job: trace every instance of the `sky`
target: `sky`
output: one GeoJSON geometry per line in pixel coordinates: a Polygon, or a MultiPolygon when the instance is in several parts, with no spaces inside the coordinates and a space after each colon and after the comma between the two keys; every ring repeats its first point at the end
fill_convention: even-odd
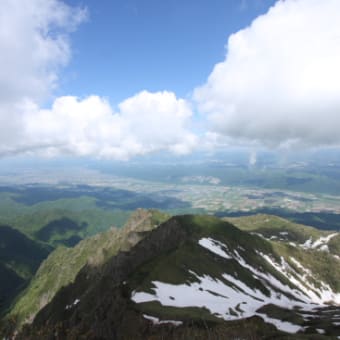
{"type": "Polygon", "coordinates": [[[126,160],[159,152],[185,156],[193,152],[227,149],[235,146],[276,150],[340,147],[340,101],[340,2],[336,0],[180,0],[159,1],[155,0],[3,0],[0,7],[0,158],[13,158],[23,156],[49,158],[68,156],[76,158],[91,157],[98,159],[126,160]]]}
{"type": "Polygon", "coordinates": [[[248,25],[258,15],[266,12],[268,8],[274,1],[265,1],[215,0],[207,2],[206,0],[177,0],[163,1],[153,0],[133,1],[129,0],[99,1],[92,0],[84,2],[76,1],[66,1],[70,5],[87,7],[88,19],[72,35],[73,57],[64,73],[64,80],[58,95],[72,94],[82,96],[95,93],[110,99],[113,103],[117,103],[143,90],[153,92],[166,90],[175,92],[177,96],[188,97],[196,86],[205,82],[214,65],[224,59],[226,42],[229,35],[248,25]]]}

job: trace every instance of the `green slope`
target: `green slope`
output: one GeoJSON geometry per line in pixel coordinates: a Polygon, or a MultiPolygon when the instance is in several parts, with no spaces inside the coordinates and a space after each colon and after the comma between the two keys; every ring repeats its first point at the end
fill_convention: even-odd
{"type": "Polygon", "coordinates": [[[222,218],[227,221],[228,221],[243,230],[258,233],[269,239],[289,241],[292,242],[303,243],[312,237],[314,240],[329,233],[317,229],[300,224],[294,223],[286,219],[277,216],[264,214],[258,214],[249,216],[230,218],[222,218]],[[279,234],[281,233],[288,233],[286,234],[279,234]]]}
{"type": "MultiPolygon", "coordinates": [[[[30,238],[46,242],[53,246],[63,244],[67,246],[73,246],[81,239],[109,229],[113,225],[120,227],[126,222],[132,210],[110,209],[99,207],[95,198],[86,196],[79,195],[73,198],[64,198],[61,192],[60,197],[47,197],[42,201],[33,202],[34,204],[29,205],[17,200],[21,197],[21,193],[0,192],[0,224],[7,224],[25,234],[30,238]]],[[[28,198],[34,199],[34,193],[28,192],[28,198]]],[[[52,193],[57,189],[51,189],[52,193]]],[[[67,197],[67,189],[64,195],[67,197]]]]}
{"type": "Polygon", "coordinates": [[[30,208],[25,214],[21,214],[13,219],[12,225],[23,232],[38,240],[49,243],[54,246],[61,244],[70,245],[74,245],[77,241],[72,244],[69,240],[75,235],[79,240],[97,233],[108,229],[113,225],[121,227],[130,215],[130,211],[108,210],[95,207],[93,202],[84,198],[79,198],[77,204],[83,204],[82,209],[78,211],[74,206],[75,200],[65,200],[38,204],[30,208]]]}
{"type": "Polygon", "coordinates": [[[17,318],[19,324],[25,321],[31,321],[37,312],[50,301],[61,287],[66,286],[74,280],[80,269],[87,264],[93,266],[99,266],[106,262],[109,258],[115,255],[120,251],[127,250],[140,240],[143,235],[143,232],[151,230],[169,217],[167,214],[152,210],[148,211],[140,209],[131,215],[124,227],[119,229],[113,228],[107,231],[86,239],[82,241],[72,248],[59,247],[49,255],[49,256],[41,265],[38,271],[28,287],[21,295],[13,307],[10,315],[17,318]]]}

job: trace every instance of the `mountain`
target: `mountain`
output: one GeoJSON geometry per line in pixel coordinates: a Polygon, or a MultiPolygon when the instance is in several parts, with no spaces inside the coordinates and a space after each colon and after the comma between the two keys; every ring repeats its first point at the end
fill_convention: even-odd
{"type": "Polygon", "coordinates": [[[143,233],[152,229],[170,217],[166,214],[153,210],[149,210],[137,209],[130,217],[122,229],[113,227],[107,231],[86,239],[82,241],[72,248],[63,247],[59,247],[51,253],[47,259],[42,263],[39,269],[27,288],[17,300],[10,313],[11,317],[16,319],[18,326],[25,322],[31,322],[38,311],[51,301],[60,288],[73,282],[78,272],[87,264],[94,266],[100,266],[113,256],[122,250],[128,250],[139,241],[143,237],[143,233]]]}
{"type": "Polygon", "coordinates": [[[259,221],[270,217],[255,217],[258,227],[250,222],[243,224],[243,228],[253,231],[245,231],[215,217],[186,215],[173,217],[148,232],[135,230],[131,235],[139,241],[98,263],[87,262],[79,272],[73,282],[61,288],[50,302],[36,315],[32,324],[23,328],[16,339],[223,339],[336,339],[340,334],[340,272],[338,255],[339,237],[337,233],[319,232],[307,227],[305,237],[300,239],[294,235],[293,241],[288,236],[295,228],[288,223],[285,230],[283,221],[273,227],[269,235],[256,234],[261,226],[259,221]],[[275,240],[273,232],[281,236],[279,240],[275,240]]]}
{"type": "Polygon", "coordinates": [[[72,246],[76,245],[80,240],[106,230],[113,224],[120,226],[123,221],[125,222],[130,212],[113,211],[91,207],[95,204],[85,198],[79,198],[77,203],[76,199],[66,201],[49,202],[41,203],[33,206],[27,207],[22,204],[16,204],[16,209],[10,213],[10,217],[7,219],[10,224],[18,230],[35,240],[46,243],[56,248],[59,245],[72,246]],[[22,211],[18,212],[16,211],[22,207],[22,211]]]}
{"type": "Polygon", "coordinates": [[[54,248],[60,245],[73,246],[77,244],[80,240],[98,233],[109,229],[111,225],[120,227],[124,225],[132,211],[128,209],[123,210],[118,207],[102,207],[100,206],[103,201],[115,198],[117,202],[126,202],[130,196],[127,193],[126,200],[123,192],[99,187],[75,186],[47,186],[35,184],[33,185],[14,185],[10,187],[0,187],[0,225],[9,225],[13,228],[23,233],[30,238],[48,244],[54,248]]]}
{"type": "Polygon", "coordinates": [[[0,311],[5,309],[10,304],[11,300],[25,285],[35,273],[41,263],[48,255],[51,250],[51,248],[29,238],[22,233],[8,226],[0,225],[0,299],[0,311]]]}
{"type": "MultiPolygon", "coordinates": [[[[180,209],[191,207],[189,203],[168,195],[164,190],[159,193],[145,193],[122,189],[114,188],[114,186],[125,186],[131,189],[137,183],[130,180],[110,178],[110,184],[99,179],[97,174],[92,178],[91,185],[73,185],[62,182],[58,184],[19,184],[6,187],[0,186],[0,224],[9,225],[35,240],[46,243],[55,248],[61,245],[72,247],[82,240],[107,230],[113,225],[119,228],[123,226],[132,212],[138,208],[180,209]]],[[[61,173],[54,174],[58,177],[61,173]]],[[[147,183],[148,187],[153,184],[147,183]]]]}

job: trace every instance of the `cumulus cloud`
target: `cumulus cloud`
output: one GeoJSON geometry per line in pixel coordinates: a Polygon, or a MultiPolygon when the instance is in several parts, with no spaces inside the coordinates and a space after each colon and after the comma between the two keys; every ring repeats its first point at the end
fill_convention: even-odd
{"type": "Polygon", "coordinates": [[[73,8],[57,0],[2,0],[0,8],[0,61],[2,66],[0,70],[0,103],[16,102],[26,98],[38,100],[46,97],[55,86],[58,79],[58,69],[67,63],[70,57],[70,48],[67,33],[74,29],[86,17],[86,11],[73,8]]]}
{"type": "Polygon", "coordinates": [[[73,8],[57,0],[2,0],[0,6],[0,102],[0,152],[12,154],[27,147],[24,132],[23,111],[30,103],[42,103],[51,93],[57,84],[58,80],[58,73],[61,67],[65,66],[71,56],[68,35],[86,16],[86,11],[78,8],[73,8]]]}
{"type": "Polygon", "coordinates": [[[0,7],[0,74],[0,156],[21,153],[49,156],[62,155],[94,156],[106,158],[125,159],[146,153],[164,150],[179,154],[188,153],[199,144],[201,149],[224,148],[231,144],[255,146],[260,143],[272,146],[311,145],[340,145],[340,65],[340,2],[336,0],[280,0],[264,15],[257,18],[249,27],[230,36],[225,60],[215,66],[206,83],[194,91],[194,100],[210,122],[210,128],[202,128],[203,124],[199,122],[201,139],[192,132],[193,111],[189,102],[168,91],[151,93],[143,91],[123,101],[115,108],[105,99],[95,95],[80,99],[73,96],[56,97],[50,108],[42,108],[58,84],[59,70],[67,64],[71,56],[69,36],[86,17],[86,10],[72,7],[59,0],[2,0],[0,7]]]}
{"type": "Polygon", "coordinates": [[[107,101],[99,96],[92,96],[82,99],[71,96],[55,98],[51,108],[42,109],[42,104],[51,94],[57,85],[60,68],[66,65],[71,55],[69,35],[86,16],[86,10],[71,7],[58,0],[2,0],[0,7],[0,62],[2,66],[0,70],[0,155],[10,155],[21,153],[47,156],[66,155],[91,156],[120,159],[126,159],[132,156],[160,150],[166,150],[179,154],[187,153],[195,146],[196,138],[186,127],[192,114],[191,107],[185,100],[176,98],[175,94],[168,92],[151,93],[143,91],[119,104],[116,112],[107,101]]]}
{"type": "Polygon", "coordinates": [[[34,105],[27,105],[25,109],[24,122],[26,141],[34,152],[42,155],[53,156],[61,154],[70,154],[82,156],[93,156],[103,158],[127,159],[133,156],[161,150],[165,150],[179,154],[189,153],[196,143],[196,137],[186,127],[192,114],[190,106],[185,100],[176,98],[174,94],[166,91],[154,93],[143,91],[125,100],[118,105],[119,110],[115,112],[106,100],[97,96],[91,96],[81,100],[71,96],[60,97],[55,100],[51,109],[42,110],[34,105]]]}
{"type": "Polygon", "coordinates": [[[206,83],[194,91],[194,97],[200,110],[206,113],[212,129],[215,133],[240,140],[263,143],[270,146],[309,145],[340,145],[339,126],[340,122],[340,2],[336,0],[287,0],[277,2],[266,14],[259,17],[248,27],[230,36],[227,45],[227,52],[225,60],[215,66],[206,83]]]}

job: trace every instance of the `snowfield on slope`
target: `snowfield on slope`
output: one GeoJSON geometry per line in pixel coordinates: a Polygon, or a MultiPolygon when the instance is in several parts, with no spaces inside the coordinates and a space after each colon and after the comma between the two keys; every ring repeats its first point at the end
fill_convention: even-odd
{"type": "Polygon", "coordinates": [[[340,305],[340,293],[336,293],[332,290],[330,286],[322,281],[318,280],[319,285],[320,283],[320,288],[315,287],[311,280],[315,280],[313,273],[308,269],[304,268],[302,264],[295,259],[291,257],[291,261],[301,270],[302,270],[303,274],[301,274],[296,271],[287,263],[283,257],[281,257],[281,264],[276,263],[267,255],[260,253],[260,255],[278,271],[282,273],[288,280],[296,286],[309,298],[311,303],[322,305],[329,303],[337,305],[340,305]]]}
{"type": "Polygon", "coordinates": [[[228,252],[228,247],[221,242],[216,240],[214,240],[211,238],[201,238],[198,243],[203,247],[216,254],[227,259],[232,259],[232,256],[228,255],[225,251],[226,249],[228,252]]]}
{"type": "MultiPolygon", "coordinates": [[[[279,304],[284,307],[290,306],[292,307],[296,305],[294,301],[290,300],[283,295],[279,297],[273,290],[270,298],[266,296],[257,290],[253,290],[234,278],[225,274],[223,276],[226,280],[231,279],[230,286],[219,280],[206,275],[201,277],[195,274],[199,282],[195,282],[188,285],[187,284],[175,285],[157,281],[152,281],[154,294],[142,292],[133,292],[132,296],[132,300],[137,303],[156,301],[160,302],[163,306],[182,307],[205,307],[215,316],[228,320],[233,320],[258,315],[269,320],[267,316],[255,312],[261,307],[269,303],[279,304]],[[235,286],[232,289],[231,285],[235,286]]],[[[300,329],[300,326],[278,320],[275,320],[275,326],[282,330],[295,333],[300,329]]]]}
{"type": "Polygon", "coordinates": [[[208,309],[211,314],[226,320],[233,320],[250,317],[256,315],[261,317],[267,322],[273,324],[280,330],[291,333],[295,333],[300,330],[301,326],[269,317],[264,314],[257,312],[260,308],[268,304],[272,304],[284,308],[292,309],[297,307],[301,310],[310,311],[330,301],[340,304],[340,294],[333,292],[329,285],[322,282],[319,290],[312,283],[308,283],[308,278],[313,278],[313,274],[294,258],[290,259],[303,274],[296,271],[281,257],[281,263],[276,263],[272,258],[258,251],[257,256],[261,257],[279,274],[274,276],[267,272],[263,272],[248,264],[236,249],[231,252],[225,244],[211,238],[203,238],[198,241],[199,245],[229,261],[237,261],[239,265],[251,272],[252,277],[260,281],[269,293],[268,296],[258,289],[250,287],[235,276],[226,273],[222,274],[221,280],[207,275],[199,275],[192,271],[188,272],[197,278],[195,282],[180,284],[176,285],[158,281],[152,281],[152,289],[154,293],[150,293],[134,291],[131,298],[134,302],[139,303],[157,301],[163,306],[180,307],[198,307],[208,309]],[[283,275],[297,288],[293,289],[276,278],[283,275]]]}

